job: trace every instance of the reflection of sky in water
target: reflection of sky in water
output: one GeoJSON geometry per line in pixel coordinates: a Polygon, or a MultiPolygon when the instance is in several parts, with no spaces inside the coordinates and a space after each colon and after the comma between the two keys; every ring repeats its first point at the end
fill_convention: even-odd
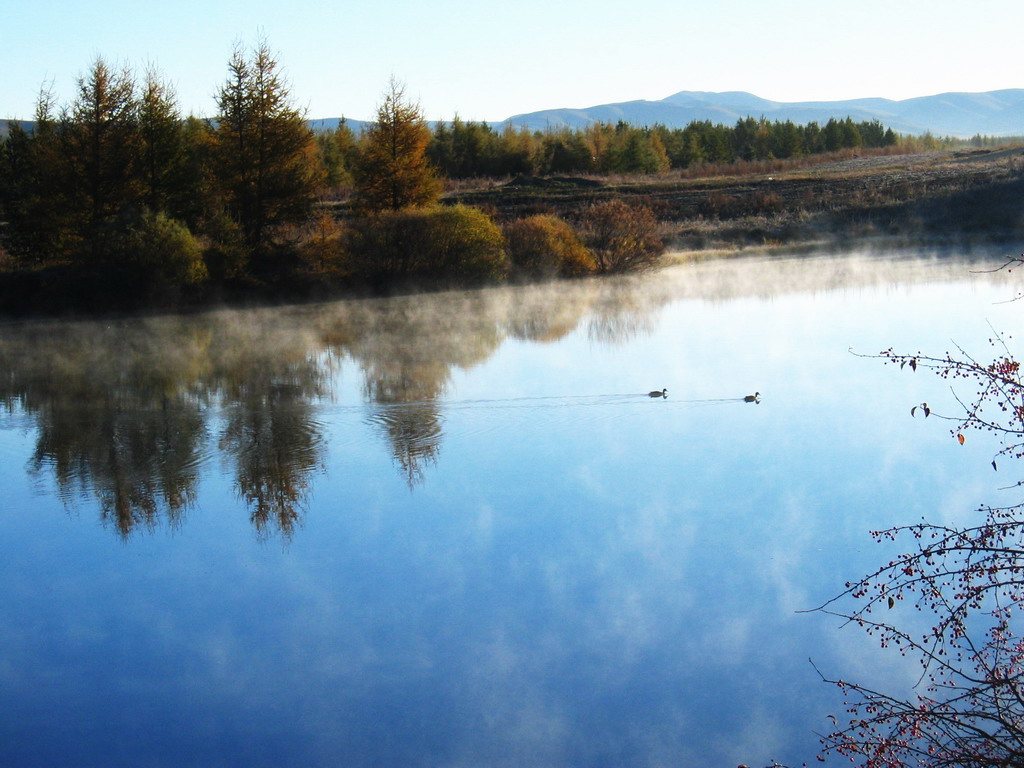
{"type": "MultiPolygon", "coordinates": [[[[913,284],[886,283],[879,262],[852,259],[835,278],[808,277],[818,262],[709,264],[671,270],[634,284],[632,305],[654,298],[650,311],[594,314],[603,299],[591,297],[581,316],[558,319],[546,343],[507,337],[430,384],[441,402],[363,403],[362,371],[380,370],[388,392],[423,360],[394,368],[401,351],[371,361],[350,351],[335,363],[333,396],[309,405],[326,444],[292,539],[254,534],[229,461],[208,455],[194,506],[178,524],[119,538],[86,495],[61,508],[45,472],[23,472],[35,447],[34,422],[19,411],[0,419],[3,542],[0,557],[0,763],[15,765],[321,765],[542,766],[798,764],[816,754],[814,731],[840,704],[806,660],[838,675],[904,679],[913,676],[858,635],[820,616],[801,614],[884,556],[865,531],[896,522],[962,516],[984,501],[998,502],[984,438],[972,435],[963,449],[948,438],[946,422],[909,418],[909,406],[927,399],[938,412],[955,409],[947,386],[930,374],[912,374],[850,355],[889,347],[944,352],[957,341],[984,358],[991,329],[1019,331],[1019,306],[994,304],[1013,293],[1005,278],[971,277],[962,264],[901,269],[913,284]],[[387,444],[411,424],[433,449],[411,480],[387,444]],[[757,389],[764,397],[758,406],[732,400],[757,389]],[[786,282],[779,292],[760,284],[781,271],[786,282]],[[667,401],[639,395],[667,386],[667,401]],[[717,287],[718,298],[694,298],[717,287]]],[[[233,413],[225,406],[206,425],[211,433],[233,413]]],[[[570,287],[558,295],[566,303],[592,287],[570,287]]]]}

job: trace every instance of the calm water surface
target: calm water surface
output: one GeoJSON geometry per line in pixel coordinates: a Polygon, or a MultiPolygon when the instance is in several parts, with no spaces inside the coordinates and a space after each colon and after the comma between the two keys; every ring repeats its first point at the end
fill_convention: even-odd
{"type": "Polygon", "coordinates": [[[735,766],[813,760],[827,716],[841,705],[807,660],[838,676],[902,682],[914,673],[825,616],[802,614],[888,554],[866,531],[898,522],[965,519],[1012,481],[991,472],[993,446],[974,434],[961,448],[941,420],[910,419],[909,407],[925,400],[938,412],[956,413],[953,396],[943,381],[854,356],[887,348],[942,353],[957,344],[984,358],[993,328],[1012,335],[1022,331],[1015,274],[978,274],[987,264],[956,256],[897,258],[858,254],[829,258],[745,259],[678,267],[640,278],[171,319],[0,326],[0,713],[0,765],[21,766],[735,766]],[[645,394],[666,387],[667,400],[645,394]]]}

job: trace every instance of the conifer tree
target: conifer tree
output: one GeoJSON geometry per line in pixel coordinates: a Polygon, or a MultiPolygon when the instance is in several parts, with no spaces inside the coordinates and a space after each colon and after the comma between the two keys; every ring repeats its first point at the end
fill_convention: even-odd
{"type": "Polygon", "coordinates": [[[136,178],[137,138],[137,105],[133,75],[128,68],[113,71],[102,58],[97,58],[88,74],[78,79],[78,95],[69,112],[62,120],[62,148],[71,198],[69,211],[74,217],[73,230],[83,240],[81,254],[88,256],[94,263],[103,259],[111,241],[110,236],[125,219],[127,213],[140,207],[141,197],[136,178]]]}
{"type": "Polygon", "coordinates": [[[216,97],[218,114],[213,134],[215,175],[228,213],[238,227],[245,245],[253,252],[262,251],[280,226],[308,219],[321,186],[322,176],[313,134],[306,124],[304,115],[290,103],[288,87],[267,42],[260,39],[248,58],[241,46],[236,46],[229,63],[229,75],[216,97]]]}
{"type": "Polygon", "coordinates": [[[176,218],[183,218],[184,198],[191,191],[185,179],[186,159],[184,141],[184,125],[177,107],[173,88],[161,78],[153,67],[148,67],[138,103],[138,122],[139,144],[138,173],[146,206],[154,213],[164,212],[176,218]]]}
{"type": "Polygon", "coordinates": [[[316,134],[316,140],[328,190],[333,190],[339,187],[351,185],[353,180],[352,175],[358,156],[357,137],[343,117],[334,131],[316,134]]]}
{"type": "Polygon", "coordinates": [[[7,226],[3,230],[4,248],[23,266],[62,262],[70,254],[72,245],[80,240],[73,227],[77,202],[74,196],[68,167],[64,137],[68,120],[58,121],[56,114],[56,100],[50,85],[43,85],[37,99],[32,130],[14,122],[8,123],[10,131],[2,157],[0,200],[0,213],[7,226]]]}
{"type": "Polygon", "coordinates": [[[436,202],[440,196],[441,184],[427,158],[426,151],[432,136],[419,106],[408,101],[402,84],[392,78],[377,113],[377,119],[366,133],[361,159],[357,170],[355,203],[357,210],[365,214],[423,206],[436,202]]]}

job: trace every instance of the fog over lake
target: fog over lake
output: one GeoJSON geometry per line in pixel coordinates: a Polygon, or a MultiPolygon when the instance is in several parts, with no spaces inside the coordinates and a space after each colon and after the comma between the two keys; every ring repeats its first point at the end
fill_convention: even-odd
{"type": "Polygon", "coordinates": [[[892,553],[867,531],[907,521],[967,521],[979,504],[1014,500],[1015,468],[991,469],[995,445],[974,432],[961,447],[940,418],[911,418],[910,407],[927,401],[936,415],[959,413],[949,381],[863,357],[885,349],[940,354],[960,347],[981,360],[999,352],[987,343],[996,331],[1017,338],[1022,330],[1017,272],[991,271],[1011,254],[854,254],[739,258],[683,265],[636,277],[166,318],[0,324],[0,584],[0,764],[16,766],[753,766],[814,760],[828,713],[842,714],[840,698],[814,672],[907,686],[917,679],[901,658],[827,616],[806,613],[892,553]]]}

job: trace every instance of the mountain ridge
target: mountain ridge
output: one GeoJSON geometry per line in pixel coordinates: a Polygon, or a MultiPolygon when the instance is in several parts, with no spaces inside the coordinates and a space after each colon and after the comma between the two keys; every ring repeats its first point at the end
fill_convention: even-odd
{"type": "Polygon", "coordinates": [[[596,105],[591,107],[550,109],[515,115],[502,122],[537,130],[566,127],[578,129],[597,122],[622,121],[636,125],[662,124],[670,128],[681,128],[695,121],[709,120],[714,123],[734,124],[738,120],[751,117],[805,124],[812,121],[823,123],[831,119],[878,120],[899,133],[918,135],[928,132],[965,138],[975,135],[1024,135],[1024,89],[1005,89],[985,92],[953,92],[896,100],[874,97],[834,101],[781,102],[766,99],[744,91],[717,92],[680,91],[657,101],[638,100],[596,105]]]}

